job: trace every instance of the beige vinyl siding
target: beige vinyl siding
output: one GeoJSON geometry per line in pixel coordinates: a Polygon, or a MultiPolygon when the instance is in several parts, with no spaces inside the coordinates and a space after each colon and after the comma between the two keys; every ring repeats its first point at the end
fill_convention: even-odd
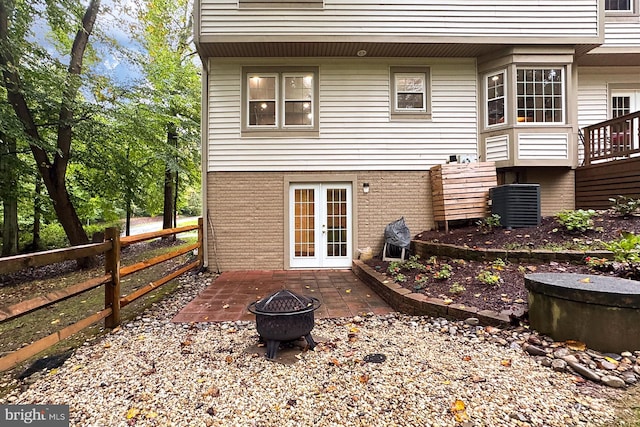
{"type": "Polygon", "coordinates": [[[519,133],[518,138],[518,158],[524,160],[533,160],[537,159],[544,160],[558,160],[567,159],[569,150],[568,145],[568,134],[564,133],[553,134],[551,133],[519,133]]]}
{"type": "Polygon", "coordinates": [[[240,83],[241,66],[234,62],[211,61],[208,171],[341,170],[422,170],[444,162],[453,154],[477,154],[476,68],[474,59],[426,59],[414,62],[340,60],[316,64],[319,68],[319,138],[240,137],[240,83]],[[390,121],[389,67],[415,65],[429,66],[431,71],[432,119],[390,121]]]}
{"type": "Polygon", "coordinates": [[[505,134],[492,137],[485,138],[486,152],[486,161],[491,162],[509,160],[509,135],[505,134]]]}
{"type": "Polygon", "coordinates": [[[240,35],[247,37],[293,36],[297,35],[329,37],[334,36],[354,36],[359,38],[392,36],[411,37],[509,37],[537,42],[541,39],[598,37],[598,0],[576,0],[565,2],[554,0],[493,0],[489,2],[480,2],[476,0],[460,0],[444,2],[437,0],[410,0],[387,2],[351,0],[327,0],[321,9],[292,8],[286,9],[239,9],[237,1],[223,0],[201,0],[200,26],[201,36],[240,35]]]}
{"type": "Polygon", "coordinates": [[[640,67],[580,67],[578,71],[578,122],[581,129],[587,126],[606,120],[610,118],[609,107],[610,88],[621,89],[626,87],[631,88],[636,88],[640,87],[640,67]]]}
{"type": "Polygon", "coordinates": [[[605,48],[635,48],[633,52],[637,52],[640,48],[640,21],[637,16],[634,20],[611,21],[605,23],[605,41],[602,47],[605,48]]]}

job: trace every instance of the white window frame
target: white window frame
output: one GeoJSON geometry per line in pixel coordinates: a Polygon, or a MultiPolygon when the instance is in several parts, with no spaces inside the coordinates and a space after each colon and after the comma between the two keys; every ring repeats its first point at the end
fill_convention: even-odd
{"type": "Polygon", "coordinates": [[[281,100],[281,120],[280,125],[282,129],[312,129],[314,126],[314,115],[315,111],[314,104],[314,88],[315,76],[311,74],[312,82],[311,83],[311,99],[287,99],[285,86],[287,78],[296,77],[301,77],[303,80],[309,77],[310,73],[306,72],[296,72],[292,73],[288,72],[283,72],[281,75],[281,85],[282,89],[281,100]],[[286,105],[287,101],[302,102],[308,102],[310,105],[310,110],[309,115],[311,120],[311,124],[294,125],[290,124],[286,125],[286,105]]]}
{"type": "Polygon", "coordinates": [[[246,127],[252,129],[277,129],[279,121],[279,86],[280,86],[278,73],[251,73],[247,75],[246,82],[246,102],[247,114],[246,127]],[[250,125],[251,103],[255,101],[274,102],[274,110],[275,116],[273,125],[250,125]],[[251,80],[258,78],[274,78],[275,84],[275,99],[262,99],[254,100],[250,98],[251,88],[251,80]]]}
{"type": "Polygon", "coordinates": [[[390,83],[391,119],[398,119],[402,120],[406,119],[413,120],[415,119],[422,120],[431,118],[431,91],[430,68],[426,66],[412,66],[408,67],[390,67],[390,83]],[[398,108],[398,95],[399,91],[397,87],[398,78],[405,76],[418,76],[423,79],[424,85],[421,92],[411,92],[413,93],[422,93],[422,106],[419,108],[398,108]]]}
{"type": "Polygon", "coordinates": [[[486,128],[504,125],[508,123],[508,114],[509,108],[507,92],[507,69],[501,70],[486,74],[484,79],[485,85],[485,126],[486,128]],[[493,124],[489,124],[489,103],[494,100],[498,100],[502,97],[503,105],[503,118],[502,122],[495,123],[493,124]],[[501,97],[490,98],[489,93],[489,80],[502,74],[503,84],[503,93],[501,97]]]}
{"type": "Polygon", "coordinates": [[[242,74],[242,135],[252,137],[273,136],[277,137],[318,136],[318,78],[319,74],[317,67],[264,66],[266,67],[243,67],[242,74]],[[311,77],[313,81],[309,102],[311,123],[301,125],[291,124],[285,125],[285,96],[286,92],[284,89],[285,79],[289,77],[311,77]],[[250,99],[250,89],[251,79],[257,77],[270,77],[275,78],[275,125],[250,125],[251,102],[256,101],[250,99]]]}
{"type": "Polygon", "coordinates": [[[606,17],[615,20],[618,18],[625,20],[630,17],[635,17],[639,16],[640,6],[640,0],[629,0],[629,9],[607,9],[605,1],[605,13],[606,17]]]}
{"type": "MultiPolygon", "coordinates": [[[[541,66],[517,66],[515,72],[516,87],[515,100],[516,104],[514,109],[516,116],[516,125],[539,126],[565,125],[567,116],[566,107],[566,71],[564,66],[560,65],[549,65],[541,66]],[[520,96],[518,92],[518,86],[519,82],[518,75],[520,71],[525,71],[528,70],[544,71],[551,70],[560,70],[560,75],[561,79],[560,83],[561,95],[561,121],[520,121],[519,110],[519,102],[520,96]]],[[[534,116],[536,111],[540,111],[540,109],[534,106],[533,108],[534,116]]],[[[525,96],[529,97],[533,94],[525,94],[525,96]]],[[[541,110],[544,111],[544,106],[541,110]]]]}

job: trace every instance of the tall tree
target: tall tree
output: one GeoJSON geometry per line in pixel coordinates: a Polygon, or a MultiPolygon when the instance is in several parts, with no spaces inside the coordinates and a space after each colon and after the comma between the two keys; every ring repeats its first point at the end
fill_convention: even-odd
{"type": "Polygon", "coordinates": [[[194,62],[195,49],[193,45],[192,4],[189,0],[148,0],[140,10],[139,21],[141,28],[136,38],[144,49],[145,58],[141,61],[145,77],[152,89],[149,95],[156,107],[156,112],[164,124],[165,144],[160,153],[165,161],[164,191],[163,228],[170,228],[176,225],[177,203],[180,179],[179,174],[189,167],[191,159],[189,155],[194,146],[194,136],[199,136],[199,131],[200,107],[200,89],[198,68],[194,62]]]}
{"type": "MultiPolygon", "coordinates": [[[[2,71],[3,83],[7,91],[7,98],[22,125],[25,138],[28,142],[42,180],[52,201],[58,220],[64,229],[70,243],[76,245],[88,242],[88,238],[72,201],[67,187],[66,176],[71,154],[74,124],[77,119],[75,109],[81,83],[81,75],[85,53],[100,7],[100,0],[90,0],[77,25],[77,30],[70,48],[68,66],[63,76],[61,90],[56,101],[57,118],[51,140],[40,130],[44,124],[37,122],[34,112],[35,100],[29,98],[31,92],[25,89],[24,80],[25,64],[21,61],[24,48],[30,44],[26,41],[27,31],[21,24],[34,18],[26,15],[39,13],[33,4],[9,0],[0,0],[0,67],[2,71]]],[[[63,6],[69,6],[72,10],[56,11],[50,2],[46,2],[43,6],[49,18],[49,23],[53,31],[63,32],[68,26],[69,20],[76,17],[74,11],[78,8],[78,4],[64,2],[63,6]]],[[[49,100],[49,108],[54,107],[54,102],[49,100]]]]}

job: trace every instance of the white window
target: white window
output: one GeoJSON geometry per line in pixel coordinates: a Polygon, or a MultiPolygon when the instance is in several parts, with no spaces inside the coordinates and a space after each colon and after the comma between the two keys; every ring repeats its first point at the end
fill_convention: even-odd
{"type": "Polygon", "coordinates": [[[564,123],[564,72],[562,68],[522,68],[517,70],[516,82],[517,86],[517,122],[543,123],[564,123]]]}
{"type": "Polygon", "coordinates": [[[487,119],[486,124],[489,126],[505,123],[505,80],[506,72],[502,71],[497,73],[488,75],[486,79],[487,107],[487,119]]]}
{"type": "Polygon", "coordinates": [[[430,113],[429,84],[429,69],[422,67],[391,67],[391,74],[392,118],[429,118],[430,113]]]}
{"type": "Polygon", "coordinates": [[[317,91],[316,78],[317,72],[314,70],[273,72],[270,67],[268,71],[244,71],[245,80],[244,127],[244,131],[265,131],[269,132],[278,131],[312,131],[317,130],[317,91]]]}

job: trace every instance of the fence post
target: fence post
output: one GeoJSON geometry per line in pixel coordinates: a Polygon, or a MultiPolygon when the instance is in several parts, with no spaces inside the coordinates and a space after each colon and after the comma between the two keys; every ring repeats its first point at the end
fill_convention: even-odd
{"type": "Polygon", "coordinates": [[[105,229],[105,241],[110,240],[113,248],[105,253],[105,273],[111,275],[111,281],[105,285],[105,308],[111,307],[112,311],[111,315],[105,318],[105,327],[109,328],[113,328],[117,326],[121,323],[120,305],[120,294],[121,290],[120,279],[120,254],[121,250],[119,229],[115,227],[105,229]]]}
{"type": "Polygon", "coordinates": [[[202,217],[201,216],[198,220],[198,258],[199,266],[200,270],[203,267],[204,259],[203,236],[203,228],[204,222],[202,217]]]}

